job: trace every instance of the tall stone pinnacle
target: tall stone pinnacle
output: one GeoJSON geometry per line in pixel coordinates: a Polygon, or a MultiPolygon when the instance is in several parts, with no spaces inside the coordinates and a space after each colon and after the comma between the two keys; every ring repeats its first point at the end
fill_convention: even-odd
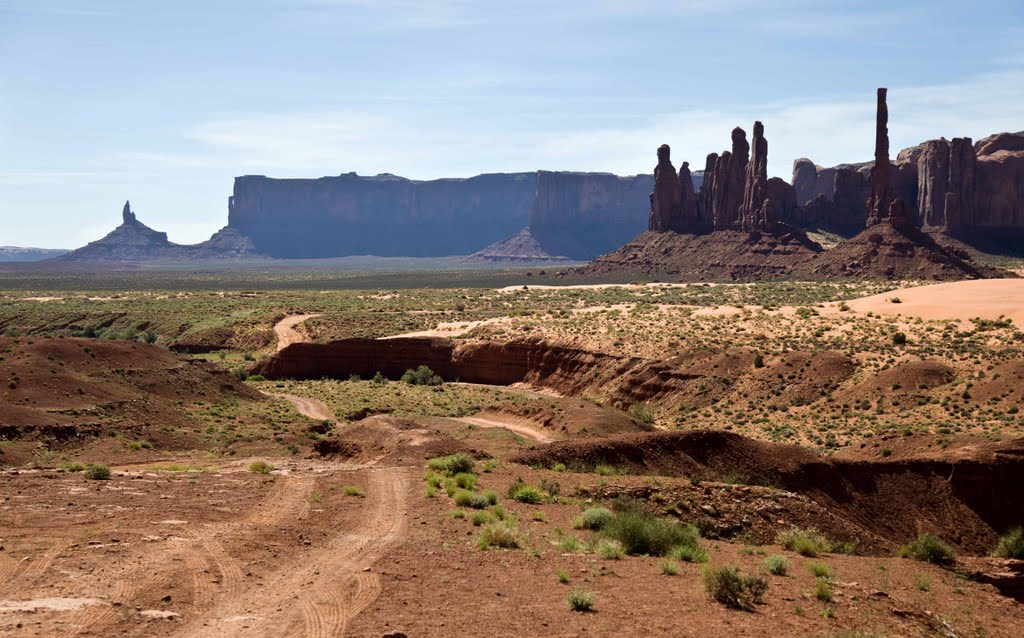
{"type": "Polygon", "coordinates": [[[659,147],[657,152],[658,164],[654,170],[654,192],[650,195],[651,205],[648,230],[661,232],[670,230],[679,225],[682,213],[682,193],[678,176],[670,159],[670,148],[666,143],[659,147]]]}
{"type": "Polygon", "coordinates": [[[130,203],[127,199],[122,212],[123,222],[126,223],[132,223],[136,221],[136,216],[131,210],[130,203]]]}

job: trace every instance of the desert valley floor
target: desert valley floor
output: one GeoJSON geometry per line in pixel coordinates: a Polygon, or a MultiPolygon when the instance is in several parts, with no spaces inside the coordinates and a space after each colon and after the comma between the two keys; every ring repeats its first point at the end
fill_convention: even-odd
{"type": "Polygon", "coordinates": [[[1024,562],[1009,557],[1024,541],[1011,533],[1024,522],[1024,332],[1024,279],[954,282],[554,285],[533,272],[511,286],[349,290],[294,274],[258,281],[243,276],[174,282],[150,274],[111,280],[103,290],[86,278],[22,282],[0,293],[0,634],[24,636],[616,636],[621,635],[1020,636],[1024,629],[1024,562]]]}

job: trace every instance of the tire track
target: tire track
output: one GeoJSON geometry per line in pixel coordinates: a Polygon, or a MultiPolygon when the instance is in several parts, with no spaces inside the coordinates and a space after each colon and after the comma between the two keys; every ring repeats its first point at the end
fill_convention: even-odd
{"type": "Polygon", "coordinates": [[[189,583],[193,601],[188,616],[200,617],[216,606],[216,602],[243,590],[244,574],[237,561],[228,554],[218,536],[234,539],[256,538],[267,529],[279,526],[285,522],[300,520],[308,515],[314,477],[276,476],[275,484],[261,504],[256,506],[248,516],[238,521],[203,525],[186,537],[173,541],[175,546],[153,554],[159,562],[138,561],[138,565],[117,575],[118,587],[112,595],[104,596],[112,604],[83,607],[68,618],[69,625],[75,629],[69,635],[80,635],[94,633],[103,628],[117,624],[120,619],[119,609],[134,608],[142,594],[178,583],[189,583]],[[221,575],[221,587],[216,587],[210,573],[210,566],[221,575]]]}
{"type": "Polygon", "coordinates": [[[379,576],[363,571],[379,559],[391,545],[404,535],[406,527],[406,494],[409,480],[405,469],[399,468],[362,468],[368,475],[367,497],[372,507],[354,531],[340,531],[313,552],[301,555],[289,565],[283,565],[262,582],[221,600],[208,614],[195,618],[175,635],[191,637],[275,635],[325,638],[343,635],[351,618],[375,600],[381,591],[379,576]],[[243,627],[232,620],[243,616],[250,620],[243,627]]]}
{"type": "Polygon", "coordinates": [[[38,556],[18,561],[13,561],[1,571],[3,578],[0,582],[0,594],[4,597],[10,597],[16,593],[34,588],[46,573],[57,556],[69,547],[70,543],[62,541],[45,550],[38,556]]]}

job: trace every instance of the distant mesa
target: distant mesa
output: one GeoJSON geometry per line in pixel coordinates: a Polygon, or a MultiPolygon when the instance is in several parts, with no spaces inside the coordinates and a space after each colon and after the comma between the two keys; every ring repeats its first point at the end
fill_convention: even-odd
{"type": "Polygon", "coordinates": [[[25,262],[35,262],[53,258],[71,252],[66,249],[48,249],[27,247],[5,246],[0,246],[0,263],[25,262]]]}
{"type": "Polygon", "coordinates": [[[323,258],[352,255],[431,257],[488,253],[497,260],[497,253],[484,247],[499,244],[510,262],[527,256],[508,253],[513,245],[535,250],[534,245],[512,240],[526,227],[545,255],[587,260],[615,248],[642,232],[647,222],[648,196],[652,186],[651,175],[621,177],[613,174],[541,171],[524,173],[486,174],[468,178],[415,181],[392,175],[360,176],[353,173],[316,179],[275,179],[262,176],[237,177],[229,204],[229,225],[251,239],[258,251],[277,258],[323,258]]]}

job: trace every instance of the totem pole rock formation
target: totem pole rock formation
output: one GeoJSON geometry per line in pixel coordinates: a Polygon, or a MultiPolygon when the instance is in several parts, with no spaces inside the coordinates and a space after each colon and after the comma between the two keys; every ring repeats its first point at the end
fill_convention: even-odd
{"type": "Polygon", "coordinates": [[[136,218],[135,214],[131,211],[130,202],[126,200],[122,213],[123,223],[131,223],[136,222],[136,218]]]}
{"type": "Polygon", "coordinates": [[[739,222],[739,213],[743,200],[750,147],[746,139],[746,132],[737,126],[732,132],[732,150],[723,152],[720,156],[714,153],[708,155],[702,188],[698,198],[699,202],[698,209],[701,217],[707,219],[713,230],[735,228],[739,222]]]}
{"type": "Polygon", "coordinates": [[[678,178],[682,196],[682,205],[680,211],[680,222],[677,227],[672,228],[678,232],[694,232],[700,230],[697,212],[697,202],[691,174],[689,167],[689,163],[684,161],[680,168],[678,178]]]}
{"type": "Polygon", "coordinates": [[[911,207],[901,198],[892,199],[891,168],[889,157],[888,112],[886,101],[887,88],[878,88],[877,94],[875,160],[871,172],[871,194],[867,201],[866,225],[870,226],[886,222],[897,228],[907,228],[911,226],[914,216],[911,207]]]}
{"type": "Polygon", "coordinates": [[[769,221],[771,204],[767,199],[767,142],[764,136],[764,127],[760,121],[755,121],[753,130],[752,147],[752,153],[746,169],[742,204],[739,211],[739,227],[746,230],[765,227],[769,221]]]}
{"type": "Polygon", "coordinates": [[[672,230],[679,230],[682,224],[683,192],[680,183],[680,178],[670,160],[670,148],[666,143],[659,147],[657,152],[658,163],[654,170],[654,190],[650,196],[651,208],[648,229],[652,231],[662,232],[672,230]]]}

